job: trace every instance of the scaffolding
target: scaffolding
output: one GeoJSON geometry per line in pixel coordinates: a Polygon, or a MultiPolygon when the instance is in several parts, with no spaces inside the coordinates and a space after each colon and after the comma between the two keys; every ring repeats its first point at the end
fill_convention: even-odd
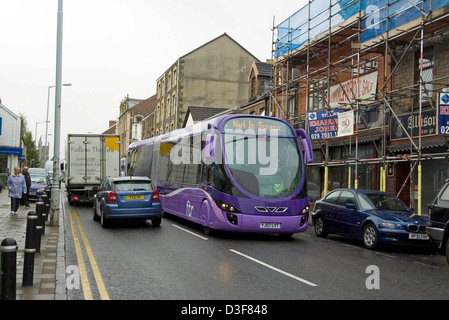
{"type": "MultiPolygon", "coordinates": [[[[347,187],[359,188],[358,167],[365,164],[377,164],[377,187],[382,191],[387,191],[387,177],[392,163],[409,162],[410,171],[403,180],[397,196],[408,186],[411,207],[414,194],[413,174],[417,169],[417,213],[422,215],[422,161],[438,159],[449,159],[449,140],[444,136],[445,152],[424,153],[427,145],[423,145],[423,136],[432,136],[423,131],[423,116],[428,110],[436,112],[438,105],[438,93],[449,89],[449,76],[436,71],[434,51],[430,52],[431,47],[449,41],[449,0],[309,0],[308,4],[277,26],[273,20],[273,46],[272,57],[275,71],[272,81],[272,106],[274,115],[289,120],[297,127],[305,128],[313,137],[314,145],[321,150],[324,161],[313,164],[324,168],[324,195],[329,191],[329,167],[344,166],[348,167],[347,187]],[[352,112],[356,121],[353,134],[342,138],[332,134],[336,126],[335,113],[352,112]],[[329,153],[331,146],[339,144],[348,145],[350,157],[332,161],[329,153]],[[324,122],[325,131],[315,135],[311,132],[311,116],[333,116],[324,122]],[[368,158],[359,152],[359,145],[368,142],[373,144],[377,156],[368,158]],[[413,124],[408,126],[403,123],[402,113],[410,116],[413,124]],[[394,153],[402,147],[408,153],[399,155],[394,153]],[[409,142],[404,143],[397,135],[409,142]]],[[[446,64],[449,64],[449,52],[445,52],[446,64]]]]}

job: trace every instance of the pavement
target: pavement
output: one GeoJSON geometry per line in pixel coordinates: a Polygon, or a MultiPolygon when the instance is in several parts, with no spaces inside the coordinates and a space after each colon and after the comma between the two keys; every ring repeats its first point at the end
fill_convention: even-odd
{"type": "Polygon", "coordinates": [[[7,238],[11,238],[15,240],[18,246],[17,257],[17,271],[16,300],[67,300],[66,279],[65,254],[63,210],[60,210],[59,227],[54,227],[50,226],[48,220],[45,228],[45,233],[41,238],[41,246],[40,253],[35,253],[34,258],[33,286],[23,286],[24,253],[26,236],[27,220],[27,216],[30,211],[36,211],[36,207],[35,203],[31,202],[30,207],[20,206],[17,215],[10,215],[10,200],[7,189],[3,189],[0,195],[0,242],[7,238]]]}

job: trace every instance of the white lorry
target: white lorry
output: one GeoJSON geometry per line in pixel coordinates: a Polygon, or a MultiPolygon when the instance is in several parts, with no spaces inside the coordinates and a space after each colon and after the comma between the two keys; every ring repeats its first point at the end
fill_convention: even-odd
{"type": "Polygon", "coordinates": [[[118,135],[88,134],[69,134],[67,140],[66,171],[65,173],[66,177],[65,182],[68,201],[70,205],[78,203],[92,203],[94,193],[93,188],[98,187],[103,179],[107,177],[116,177],[120,176],[120,139],[118,135]]]}

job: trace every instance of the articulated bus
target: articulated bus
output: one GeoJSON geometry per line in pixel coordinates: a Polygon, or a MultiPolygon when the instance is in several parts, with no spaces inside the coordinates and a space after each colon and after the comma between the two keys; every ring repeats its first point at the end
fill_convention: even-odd
{"type": "Polygon", "coordinates": [[[303,129],[295,130],[287,121],[270,117],[246,115],[225,115],[179,130],[130,145],[127,157],[127,174],[135,176],[149,176],[159,191],[163,212],[175,215],[202,225],[205,233],[216,230],[257,233],[278,234],[288,238],[295,233],[303,232],[308,228],[309,208],[306,186],[305,164],[313,161],[311,142],[303,129]]]}

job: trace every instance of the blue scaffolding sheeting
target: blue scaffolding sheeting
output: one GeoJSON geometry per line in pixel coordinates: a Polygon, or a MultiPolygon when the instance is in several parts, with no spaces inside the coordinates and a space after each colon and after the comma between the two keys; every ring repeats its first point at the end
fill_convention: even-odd
{"type": "Polygon", "coordinates": [[[363,43],[381,36],[387,32],[398,28],[423,16],[443,7],[449,5],[449,0],[332,0],[328,1],[316,0],[309,3],[275,28],[277,32],[277,37],[275,42],[274,57],[278,58],[298,48],[305,43],[321,34],[327,33],[332,28],[350,18],[360,14],[361,19],[360,32],[360,38],[363,43]]]}

